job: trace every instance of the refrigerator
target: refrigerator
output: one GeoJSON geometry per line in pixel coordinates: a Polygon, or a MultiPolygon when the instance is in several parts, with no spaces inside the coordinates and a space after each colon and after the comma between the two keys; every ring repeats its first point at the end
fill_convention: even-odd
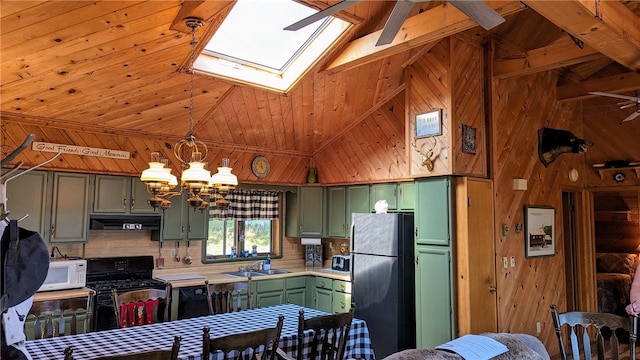
{"type": "Polygon", "coordinates": [[[377,359],[381,359],[393,353],[416,346],[415,303],[415,268],[413,260],[414,254],[414,218],[412,213],[378,213],[374,214],[352,213],[352,221],[350,250],[351,260],[352,299],[355,303],[355,317],[366,321],[370,333],[372,345],[377,359]]]}

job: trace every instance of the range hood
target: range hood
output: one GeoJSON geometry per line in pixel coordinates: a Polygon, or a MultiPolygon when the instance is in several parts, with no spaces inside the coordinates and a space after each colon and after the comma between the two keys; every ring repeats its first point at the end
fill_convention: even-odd
{"type": "Polygon", "coordinates": [[[138,215],[109,215],[101,214],[99,215],[90,215],[90,229],[95,230],[160,230],[161,215],[150,215],[146,216],[138,215]]]}

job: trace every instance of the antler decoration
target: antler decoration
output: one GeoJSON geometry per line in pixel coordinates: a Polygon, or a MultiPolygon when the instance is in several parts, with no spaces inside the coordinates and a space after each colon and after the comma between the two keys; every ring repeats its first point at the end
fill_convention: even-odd
{"type": "Polygon", "coordinates": [[[432,147],[425,153],[422,152],[417,146],[416,142],[416,138],[414,137],[412,144],[412,145],[417,152],[421,155],[421,164],[422,166],[426,166],[429,171],[433,171],[434,165],[433,161],[439,156],[437,154],[434,158],[433,155],[433,151],[437,144],[437,138],[434,138],[434,142],[432,147]]]}

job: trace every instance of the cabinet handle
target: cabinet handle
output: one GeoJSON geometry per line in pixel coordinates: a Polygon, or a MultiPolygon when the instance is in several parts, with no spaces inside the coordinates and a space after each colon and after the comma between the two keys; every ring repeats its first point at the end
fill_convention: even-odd
{"type": "Polygon", "coordinates": [[[346,303],[343,301],[342,302],[341,300],[340,305],[343,310],[346,306],[346,303]]]}
{"type": "Polygon", "coordinates": [[[127,203],[127,199],[125,196],[123,199],[123,209],[126,209],[127,203]]]}
{"type": "Polygon", "coordinates": [[[418,234],[418,229],[416,226],[415,231],[415,235],[417,238],[418,234]]]}
{"type": "Polygon", "coordinates": [[[494,286],[489,286],[488,289],[490,293],[495,293],[496,291],[496,287],[494,286]]]}
{"type": "Polygon", "coordinates": [[[185,229],[184,223],[181,227],[181,232],[184,233],[185,229]]]}
{"type": "Polygon", "coordinates": [[[345,284],[341,284],[340,287],[343,292],[346,291],[346,287],[345,284]]]}
{"type": "Polygon", "coordinates": [[[135,197],[132,197],[131,202],[131,208],[134,208],[135,206],[135,197]]]}
{"type": "Polygon", "coordinates": [[[325,281],[321,281],[321,287],[324,288],[326,284],[325,285],[325,281]]]}
{"type": "Polygon", "coordinates": [[[56,226],[55,224],[51,224],[51,237],[52,239],[55,238],[55,234],[56,226]]]}
{"type": "Polygon", "coordinates": [[[419,257],[417,255],[415,261],[416,265],[418,265],[419,261],[419,257]]]}
{"type": "Polygon", "coordinates": [[[302,233],[302,229],[303,227],[301,223],[299,226],[299,233],[302,233]]]}

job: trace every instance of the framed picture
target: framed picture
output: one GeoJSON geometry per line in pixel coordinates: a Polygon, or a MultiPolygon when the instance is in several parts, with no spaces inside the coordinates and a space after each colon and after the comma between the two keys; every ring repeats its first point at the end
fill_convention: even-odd
{"type": "Polygon", "coordinates": [[[555,235],[555,209],[551,207],[537,206],[525,206],[524,210],[525,242],[525,258],[531,258],[549,256],[554,256],[556,244],[555,235]]]}
{"type": "Polygon", "coordinates": [[[415,132],[416,138],[422,138],[440,135],[442,134],[442,109],[437,109],[422,114],[416,115],[415,124],[415,132]]]}

